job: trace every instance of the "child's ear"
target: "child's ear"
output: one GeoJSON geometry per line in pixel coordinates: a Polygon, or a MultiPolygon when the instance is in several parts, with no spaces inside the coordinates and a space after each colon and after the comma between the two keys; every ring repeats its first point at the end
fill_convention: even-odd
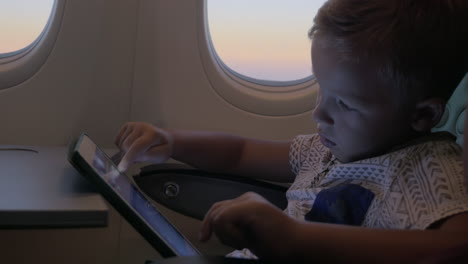
{"type": "Polygon", "coordinates": [[[417,104],[414,112],[412,118],[412,126],[415,131],[420,132],[426,132],[430,131],[433,127],[437,125],[442,117],[443,113],[445,109],[445,100],[438,98],[430,98],[417,104]]]}

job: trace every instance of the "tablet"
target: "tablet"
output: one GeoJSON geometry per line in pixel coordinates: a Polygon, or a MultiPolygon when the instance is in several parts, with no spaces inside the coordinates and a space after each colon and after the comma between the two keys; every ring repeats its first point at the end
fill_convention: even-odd
{"type": "Polygon", "coordinates": [[[164,217],[152,203],[125,174],[119,172],[116,165],[111,160],[86,134],[82,134],[77,141],[70,145],[68,157],[70,163],[86,178],[94,185],[101,194],[163,257],[182,256],[199,256],[200,254],[196,248],[164,217]]]}

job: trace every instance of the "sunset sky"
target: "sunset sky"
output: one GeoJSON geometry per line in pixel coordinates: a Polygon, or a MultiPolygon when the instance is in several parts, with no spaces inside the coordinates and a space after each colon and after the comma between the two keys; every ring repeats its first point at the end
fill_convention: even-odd
{"type": "Polygon", "coordinates": [[[29,45],[37,38],[44,28],[50,15],[54,0],[0,0],[0,54],[19,50],[29,45]]]}
{"type": "MultiPolygon", "coordinates": [[[[311,75],[310,50],[310,41],[307,35],[317,10],[326,0],[208,0],[208,19],[211,36],[217,53],[226,64],[234,70],[242,74],[259,79],[282,81],[297,80],[311,75]]],[[[50,15],[54,0],[0,0],[0,54],[19,50],[31,44],[41,33],[50,15]]]]}
{"type": "Polygon", "coordinates": [[[226,64],[234,70],[242,74],[259,79],[282,81],[297,80],[311,75],[310,48],[311,43],[307,34],[311,26],[317,10],[326,1],[320,0],[208,0],[208,18],[211,36],[216,50],[218,54],[226,64]]]}

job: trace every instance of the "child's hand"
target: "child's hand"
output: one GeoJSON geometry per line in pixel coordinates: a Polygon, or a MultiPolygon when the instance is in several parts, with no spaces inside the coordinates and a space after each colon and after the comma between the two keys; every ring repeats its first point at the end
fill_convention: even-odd
{"type": "Polygon", "coordinates": [[[168,160],[171,156],[172,150],[173,138],[171,134],[164,130],[147,123],[139,122],[131,122],[124,125],[120,130],[115,140],[115,143],[124,154],[122,159],[119,164],[119,170],[126,171],[130,165],[136,162],[150,161],[156,163],[162,163],[168,160]]]}
{"type": "Polygon", "coordinates": [[[205,216],[200,233],[200,241],[207,241],[213,232],[215,233],[221,242],[237,249],[248,248],[255,254],[261,258],[272,259],[279,261],[288,258],[292,253],[293,243],[288,243],[294,236],[294,229],[297,223],[294,219],[291,218],[258,194],[250,192],[243,195],[235,199],[215,203],[210,209],[205,216]]]}

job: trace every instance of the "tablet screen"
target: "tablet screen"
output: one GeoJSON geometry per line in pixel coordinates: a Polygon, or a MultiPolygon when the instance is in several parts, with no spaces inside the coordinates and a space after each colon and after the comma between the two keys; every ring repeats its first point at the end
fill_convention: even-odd
{"type": "Polygon", "coordinates": [[[94,144],[88,136],[82,134],[81,139],[76,147],[77,151],[82,157],[93,169],[121,198],[124,201],[134,210],[159,237],[163,239],[168,246],[173,249],[178,256],[195,256],[200,254],[198,252],[175,228],[154,206],[140,191],[127,176],[119,172],[116,165],[112,162],[108,156],[94,144]]]}

